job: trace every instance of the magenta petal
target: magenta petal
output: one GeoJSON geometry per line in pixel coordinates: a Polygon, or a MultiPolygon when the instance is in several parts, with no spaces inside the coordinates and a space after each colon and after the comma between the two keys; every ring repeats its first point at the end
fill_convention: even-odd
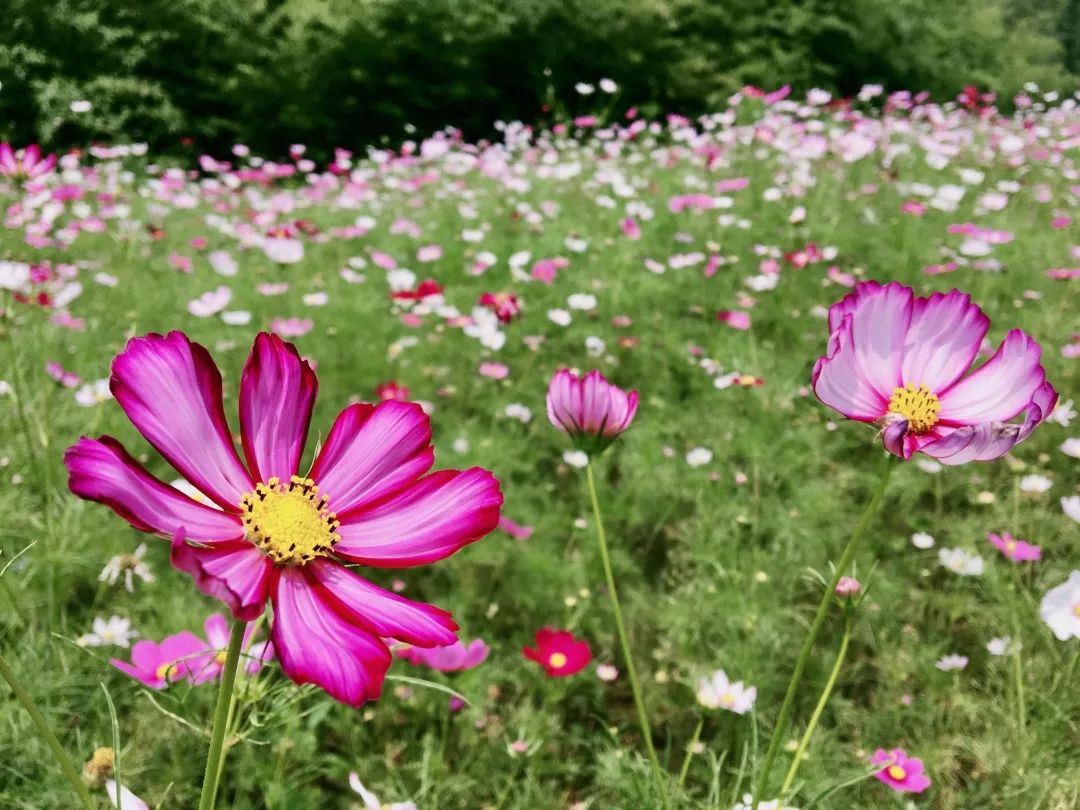
{"type": "Polygon", "coordinates": [[[253,489],[253,482],[235,452],[223,410],[220,374],[209,354],[202,346],[190,342],[183,333],[175,331],[166,336],[153,333],[131,340],[113,362],[111,388],[116,399],[138,430],[184,477],[225,509],[236,511],[244,493],[253,489]]]}
{"type": "Polygon", "coordinates": [[[3,169],[3,173],[10,175],[14,175],[18,171],[18,167],[13,150],[8,143],[0,143],[0,169],[3,169]]]}
{"type": "Polygon", "coordinates": [[[971,425],[994,421],[1005,422],[1015,417],[1031,402],[1034,394],[1045,380],[1045,374],[1040,364],[1041,349],[1038,342],[1020,330],[1011,330],[993,357],[971,374],[939,395],[941,406],[938,419],[948,424],[971,425]]]}
{"type": "Polygon", "coordinates": [[[269,584],[273,571],[272,562],[258,548],[246,540],[216,544],[205,547],[196,546],[176,538],[172,544],[171,553],[172,565],[193,577],[199,590],[224,602],[238,620],[251,621],[262,613],[268,594],[269,584]]]}
{"type": "Polygon", "coordinates": [[[340,518],[348,512],[402,491],[429,470],[434,460],[429,419],[418,404],[390,400],[374,406],[366,404],[351,405],[339,414],[323,447],[310,472],[310,476],[330,500],[330,507],[340,518]]]}
{"type": "Polygon", "coordinates": [[[261,333],[257,336],[242,376],[239,407],[242,443],[249,467],[257,480],[264,481],[275,476],[286,482],[297,472],[307,436],[318,385],[315,374],[306,361],[302,360],[295,347],[268,333],[261,333]]]}
{"type": "Polygon", "coordinates": [[[434,606],[410,600],[376,586],[339,564],[324,560],[316,560],[307,566],[308,571],[328,593],[338,611],[353,621],[366,627],[380,637],[398,640],[420,647],[430,647],[453,644],[457,640],[456,631],[458,627],[448,612],[434,606]]]}
{"type": "Polygon", "coordinates": [[[901,371],[903,382],[917,385],[924,384],[933,392],[944,391],[964,374],[974,361],[990,323],[989,319],[968,295],[953,290],[946,294],[935,293],[928,298],[914,298],[912,314],[905,342],[901,371]]]}
{"type": "Polygon", "coordinates": [[[271,637],[275,652],[285,674],[298,684],[312,683],[321,687],[337,700],[355,707],[379,696],[385,674],[392,660],[388,649],[377,637],[364,628],[348,621],[319,597],[319,587],[309,579],[301,568],[284,568],[273,582],[271,597],[274,608],[274,619],[271,637]]]}
{"type": "Polygon", "coordinates": [[[462,471],[449,470],[437,472],[417,482],[410,488],[369,510],[348,516],[339,529],[341,539],[334,549],[335,554],[355,562],[378,567],[404,567],[431,563],[450,555],[465,545],[486,535],[496,527],[503,498],[497,481],[491,473],[479,467],[462,471]]]}
{"type": "Polygon", "coordinates": [[[98,441],[83,437],[65,453],[64,462],[69,472],[69,486],[72,492],[80,497],[106,504],[139,530],[205,541],[230,540],[243,537],[243,526],[238,516],[203,505],[157,479],[125,451],[115,439],[104,435],[98,441]]]}
{"type": "Polygon", "coordinates": [[[821,402],[851,419],[867,422],[875,421],[885,413],[888,405],[887,400],[862,374],[859,367],[852,331],[853,319],[849,314],[830,336],[826,356],[818,360],[812,373],[812,386],[815,394],[821,402]]]}

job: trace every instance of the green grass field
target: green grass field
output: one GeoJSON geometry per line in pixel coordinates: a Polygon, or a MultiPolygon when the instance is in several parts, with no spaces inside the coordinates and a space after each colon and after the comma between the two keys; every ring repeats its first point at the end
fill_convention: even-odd
{"type": "MultiPolygon", "coordinates": [[[[274,663],[243,679],[218,806],[238,809],[364,807],[347,782],[351,770],[386,803],[411,800],[423,809],[659,808],[604,591],[583,472],[563,461],[570,445],[544,415],[546,384],[557,367],[595,368],[642,398],[633,426],[596,464],[601,503],[649,715],[675,807],[729,809],[751,789],[822,585],[872,490],[883,451],[871,428],[844,420],[812,396],[809,375],[829,336],[823,313],[855,279],[900,280],[920,293],[961,288],[992,317],[991,342],[1020,327],[1042,342],[1044,368],[1065,402],[1077,394],[1076,360],[1068,357],[1080,331],[1077,280],[1051,278],[1046,271],[1080,266],[1079,112],[1059,107],[1008,120],[924,105],[873,119],[865,155],[846,140],[855,125],[844,111],[746,102],[703,127],[670,123],[629,136],[626,129],[508,135],[504,149],[455,146],[416,160],[354,159],[353,172],[266,181],[223,169],[163,180],[150,157],[81,157],[28,191],[8,183],[0,261],[49,266],[48,279],[3,290],[0,416],[0,649],[79,767],[115,739],[106,694],[116,703],[121,781],[154,808],[196,807],[216,686],[178,683],[156,693],[108,664],[129,650],[76,644],[96,617],[125,616],[142,639],[201,629],[206,616],[225,609],[170,566],[168,542],[139,534],[109,510],[69,494],[61,454],[82,435],[114,435],[165,482],[178,478],[110,400],[80,406],[79,387],[109,376],[110,362],[132,335],[181,329],[211,351],[224,374],[226,411],[235,430],[238,379],[255,334],[279,319],[311,319],[311,330],[290,340],[316,365],[320,384],[311,437],[325,436],[337,411],[392,379],[430,407],[438,467],[486,466],[503,482],[504,517],[535,530],[526,540],[499,530],[435,566],[364,574],[454,612],[465,641],[481,637],[492,649],[485,664],[449,675],[395,661],[381,699],[356,710],[287,680],[274,663]],[[593,663],[574,677],[555,681],[520,653],[543,625],[569,629],[592,645],[593,663]],[[524,307],[497,350],[465,332],[459,322],[486,292],[513,291],[524,307]],[[699,678],[718,668],[758,689],[753,713],[704,709],[694,697],[699,678]],[[301,219],[302,262],[276,265],[258,245],[266,228],[301,219]],[[154,582],[101,583],[102,568],[143,541],[154,582]],[[232,291],[227,311],[252,314],[243,326],[190,314],[188,302],[223,285],[232,291]],[[394,302],[390,286],[430,278],[444,287],[442,302],[394,302]],[[972,246],[947,226],[968,222],[1015,238],[972,246]],[[704,210],[671,211],[669,200],[692,193],[712,199],[704,210]],[[550,285],[530,275],[536,261],[565,257],[550,285]],[[210,252],[228,251],[237,273],[225,278],[210,267],[210,252]],[[752,326],[736,330],[716,317],[728,309],[748,312],[752,326]],[[51,361],[82,378],[70,389],[45,373],[51,361]],[[793,254],[813,243],[825,256],[800,268],[793,254]],[[701,749],[678,776],[699,719],[701,749]],[[485,360],[509,367],[500,381],[479,373],[485,360]],[[470,701],[460,713],[448,711],[448,688],[470,701]],[[746,189],[716,192],[715,182],[745,177],[746,189]],[[418,247],[440,245],[435,261],[417,261],[418,247]],[[603,662],[619,667],[613,683],[595,676],[603,662]],[[63,311],[84,322],[81,331],[58,324],[63,311]],[[619,225],[628,216],[642,229],[633,241],[619,225]],[[695,447],[712,451],[705,464],[687,463],[695,447]],[[530,420],[506,415],[510,404],[526,406],[530,420]],[[723,386],[733,373],[764,381],[723,386]],[[952,273],[923,272],[953,261],[952,273]]],[[[1039,617],[1038,602],[1077,566],[1078,528],[1059,501],[1080,491],[1075,460],[1060,449],[1076,432],[1063,407],[1005,459],[930,471],[924,461],[900,462],[856,560],[868,596],[855,615],[848,656],[787,805],[833,810],[899,808],[1063,810],[1080,806],[1078,640],[1058,641],[1039,617]],[[898,795],[865,773],[871,752],[899,747],[923,760],[933,786],[920,796],[898,795]],[[985,540],[1006,530],[1043,548],[1042,561],[1012,564],[985,540]],[[961,548],[986,560],[982,576],[959,576],[938,563],[944,548],[961,548]],[[1018,655],[991,656],[986,644],[1004,635],[1023,643],[1018,655]],[[934,664],[953,652],[970,658],[966,668],[944,673],[934,664]],[[934,549],[913,546],[913,533],[932,535],[934,549]]],[[[0,702],[0,807],[24,810],[76,807],[72,792],[19,703],[0,702]]],[[[834,660],[844,621],[835,608],[812,655],[771,781],[774,798],[834,660]]]]}

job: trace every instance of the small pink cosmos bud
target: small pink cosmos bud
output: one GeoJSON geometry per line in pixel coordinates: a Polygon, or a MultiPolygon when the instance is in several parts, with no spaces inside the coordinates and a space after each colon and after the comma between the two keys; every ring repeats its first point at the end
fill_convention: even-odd
{"type": "Polygon", "coordinates": [[[612,384],[597,370],[593,370],[581,377],[567,369],[560,369],[551,379],[547,395],[547,414],[553,426],[570,435],[579,449],[596,452],[604,449],[630,426],[638,408],[639,396],[637,391],[625,391],[612,384]]]}
{"type": "Polygon", "coordinates": [[[450,696],[448,707],[451,713],[459,713],[464,707],[465,703],[460,697],[454,696],[450,696]]]}
{"type": "Polygon", "coordinates": [[[858,580],[852,577],[843,576],[838,582],[835,589],[835,593],[838,597],[845,598],[850,598],[859,594],[861,590],[861,585],[858,580]]]}

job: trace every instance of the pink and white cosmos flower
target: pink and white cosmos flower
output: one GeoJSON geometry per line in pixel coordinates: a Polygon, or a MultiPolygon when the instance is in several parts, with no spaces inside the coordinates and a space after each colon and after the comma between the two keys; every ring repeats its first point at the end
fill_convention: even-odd
{"type": "Polygon", "coordinates": [[[173,565],[191,575],[200,590],[225,602],[238,620],[250,621],[262,613],[268,599],[273,606],[272,644],[284,672],[297,683],[316,683],[341,702],[356,706],[379,695],[391,657],[385,638],[425,648],[455,644],[457,626],[447,611],[395,595],[358,576],[347,564],[394,568],[424,565],[442,559],[491,532],[498,523],[502,499],[498,481],[483,468],[429,472],[434,462],[429,419],[417,403],[352,404],[340,413],[306,474],[300,469],[317,389],[316,375],[292,345],[269,333],[258,334],[241,378],[239,398],[240,434],[246,466],[237,454],[223,408],[221,375],[207,351],[180,332],[134,338],[113,362],[111,388],[118,403],[146,439],[209,503],[201,503],[154,477],[112,437],[82,438],[64,456],[74,494],[108,505],[138,529],[170,538],[173,565]]]}
{"type": "Polygon", "coordinates": [[[610,383],[599,370],[592,370],[582,377],[567,369],[559,369],[551,379],[547,395],[547,411],[550,422],[559,430],[567,433],[579,444],[583,443],[595,449],[598,444],[600,450],[615,439],[628,428],[635,416],[639,401],[638,391],[625,391],[610,383]]]}
{"type": "Polygon", "coordinates": [[[52,172],[55,166],[57,159],[53,152],[42,159],[40,147],[36,144],[29,145],[22,150],[16,151],[7,143],[0,143],[0,175],[20,180],[31,180],[38,179],[52,172]]]}
{"type": "Polygon", "coordinates": [[[967,295],[954,290],[921,298],[899,283],[864,282],[829,310],[829,350],[815,365],[811,381],[818,399],[848,418],[878,426],[887,451],[906,459],[920,451],[949,466],[1000,457],[1026,438],[1054,409],[1058,394],[1045,377],[1039,344],[1022,330],[1011,330],[991,359],[965,376],[975,359],[991,321],[967,295]],[[1024,414],[1023,422],[1011,421],[1024,414]]]}

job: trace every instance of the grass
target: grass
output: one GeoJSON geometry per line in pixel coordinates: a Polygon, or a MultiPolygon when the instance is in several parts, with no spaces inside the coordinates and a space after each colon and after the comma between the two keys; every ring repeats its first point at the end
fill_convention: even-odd
{"type": "MultiPolygon", "coordinates": [[[[527,541],[498,532],[432,568],[366,572],[383,585],[400,576],[407,594],[453,610],[465,639],[485,638],[493,652],[482,667],[449,677],[396,662],[390,675],[427,680],[465,695],[472,705],[451,715],[445,691],[391,679],[380,701],[356,711],[287,681],[274,666],[241,681],[238,714],[218,806],[240,809],[361,806],[346,781],[352,770],[385,802],[413,799],[420,808],[658,807],[625,674],[606,685],[589,669],[565,681],[549,680],[519,652],[544,624],[567,628],[591,642],[596,663],[620,661],[582,472],[563,463],[564,442],[543,415],[547,379],[558,366],[595,367],[643,397],[633,428],[594,466],[613,562],[658,751],[679,808],[729,808],[750,789],[822,586],[874,484],[881,449],[870,429],[840,420],[804,390],[828,335],[820,311],[847,292],[825,275],[829,265],[858,277],[903,281],[923,293],[955,286],[970,292],[993,320],[992,341],[1018,326],[1042,341],[1047,374],[1066,400],[1077,391],[1075,364],[1059,351],[1080,328],[1076,282],[1050,279],[1045,270],[1076,265],[1077,226],[1050,228],[1052,216],[1079,210],[1069,162],[1030,158],[1019,168],[984,143],[1019,124],[958,115],[948,130],[972,138],[943,170],[927,166],[924,149],[897,121],[929,134],[927,123],[895,112],[880,143],[913,146],[888,163],[880,150],[851,163],[831,154],[799,161],[782,142],[729,145],[722,132],[750,135],[755,120],[742,105],[739,126],[697,136],[723,152],[712,169],[670,130],[626,141],[616,158],[602,158],[599,138],[544,136],[537,160],[515,147],[505,157],[529,186],[513,186],[445,160],[372,172],[356,209],[341,205],[335,192],[313,200],[295,180],[219,193],[191,184],[193,208],[154,187],[143,162],[85,160],[103,179],[122,162],[114,193],[131,211],[64,247],[31,248],[17,226],[0,231],[0,259],[75,264],[83,291],[69,306],[86,331],[59,329],[42,308],[5,299],[0,375],[12,388],[0,411],[0,566],[34,543],[2,576],[0,646],[77,765],[114,740],[107,693],[118,711],[124,783],[155,807],[196,805],[216,689],[181,685],[153,694],[106,663],[125,650],[74,645],[96,615],[126,615],[145,639],[193,629],[220,607],[169,566],[167,543],[144,538],[108,510],[67,493],[61,453],[81,435],[113,434],[165,481],[176,478],[110,401],[85,408],[43,371],[54,360],[89,381],[108,376],[109,362],[131,335],[180,328],[210,349],[224,372],[227,414],[235,415],[237,380],[255,332],[277,317],[307,317],[315,323],[295,344],[318,365],[320,392],[311,431],[319,437],[350,398],[372,399],[376,384],[393,379],[433,406],[437,467],[485,465],[504,482],[506,516],[536,529],[527,541]],[[432,313],[410,328],[392,310],[386,273],[371,262],[373,249],[444,285],[446,301],[467,314],[482,291],[514,290],[525,306],[496,353],[432,313]],[[235,226],[278,192],[325,234],[365,214],[377,222],[366,236],[306,241],[303,262],[281,268],[213,222],[215,200],[235,226]],[[965,241],[946,226],[965,222],[1011,231],[1016,239],[993,248],[1001,272],[962,267],[943,277],[922,272],[965,241]],[[759,690],[753,716],[705,711],[694,699],[697,678],[718,667],[759,690]],[[743,282],[757,271],[762,245],[777,255],[809,244],[836,247],[836,258],[796,270],[784,262],[777,289],[754,293],[743,282]],[[964,168],[982,171],[953,212],[901,213],[912,183],[955,184],[964,168]],[[96,579],[106,562],[146,539],[155,580],[129,592],[96,579]],[[730,177],[749,178],[729,210],[671,213],[668,199],[730,177]],[[189,315],[187,301],[224,283],[232,289],[231,309],[253,313],[247,327],[189,315]],[[514,279],[506,261],[517,251],[571,260],[551,285],[514,279]],[[700,263],[656,275],[643,263],[693,251],[731,258],[709,279],[700,263]],[[637,242],[623,236],[621,184],[655,211],[637,242]],[[575,293],[595,294],[598,306],[561,328],[545,316],[575,293]],[[765,381],[760,387],[715,387],[700,358],[765,381]],[[977,198],[1002,180],[1019,184],[1003,211],[976,211],[977,198]],[[754,295],[749,331],[716,321],[716,310],[739,309],[738,294],[754,295]],[[240,267],[232,279],[215,275],[204,254],[228,249],[240,267]],[[683,789],[674,786],[699,719],[704,750],[691,760],[683,789]],[[348,283],[338,273],[354,256],[366,259],[364,283],[348,283]],[[488,358],[510,366],[505,381],[481,377],[477,366],[488,358]],[[423,266],[414,260],[418,245],[441,244],[443,257],[423,266]],[[480,277],[466,272],[483,250],[499,262],[480,277]],[[707,465],[690,467],[684,455],[699,445],[714,453],[707,465]],[[533,412],[527,425],[503,415],[510,402],[533,412]],[[421,236],[391,232],[399,216],[417,222],[421,236]],[[195,258],[190,275],[169,265],[173,252],[195,258]],[[288,282],[280,296],[260,295],[257,284],[288,282]],[[434,181],[408,189],[402,180],[430,171],[434,181]],[[325,291],[326,306],[307,306],[301,296],[325,291]],[[592,335],[606,341],[600,357],[585,350],[592,335]],[[568,236],[588,241],[584,253],[567,249],[568,236]],[[789,192],[776,202],[762,194],[773,185],[789,192]],[[462,239],[467,229],[483,229],[482,242],[462,239]],[[98,272],[116,277],[115,287],[94,282],[98,272]],[[508,749],[516,739],[529,743],[529,755],[508,749]]],[[[1056,641],[1038,617],[1037,602],[1075,566],[1078,530],[1057,501],[1077,491],[1075,461],[1058,450],[1072,429],[1047,422],[1005,460],[927,473],[914,463],[900,464],[857,557],[857,573],[871,589],[856,618],[846,660],[788,804],[821,809],[903,808],[907,801],[871,778],[856,781],[873,749],[901,747],[924,760],[934,786],[914,802],[920,807],[1064,809],[1078,806],[1078,672],[1067,678],[1080,643],[1056,641]],[[958,577],[908,540],[917,531],[986,558],[983,577],[958,577]],[[1044,547],[1043,561],[1015,568],[984,541],[987,531],[1009,531],[1044,547]],[[1019,661],[987,655],[986,642],[1006,634],[1024,643],[1019,661]],[[1018,481],[1035,472],[1053,479],[1048,493],[1022,493],[1018,481]],[[934,661],[954,651],[972,659],[960,672],[939,672],[934,661]]],[[[71,791],[17,703],[0,703],[0,806],[22,810],[72,807],[71,791]]],[[[839,610],[831,611],[795,702],[789,740],[798,741],[829,675],[844,626],[839,610]]],[[[1040,143],[1060,142],[1077,112],[1039,113],[1040,143]]],[[[773,112],[772,128],[795,139],[796,117],[773,112]]],[[[771,780],[778,789],[794,745],[782,748],[771,780]]],[[[838,134],[847,126],[820,109],[810,116],[838,134]]],[[[82,214],[69,202],[53,229],[82,214]]],[[[26,198],[9,187],[6,206],[26,198]]]]}

